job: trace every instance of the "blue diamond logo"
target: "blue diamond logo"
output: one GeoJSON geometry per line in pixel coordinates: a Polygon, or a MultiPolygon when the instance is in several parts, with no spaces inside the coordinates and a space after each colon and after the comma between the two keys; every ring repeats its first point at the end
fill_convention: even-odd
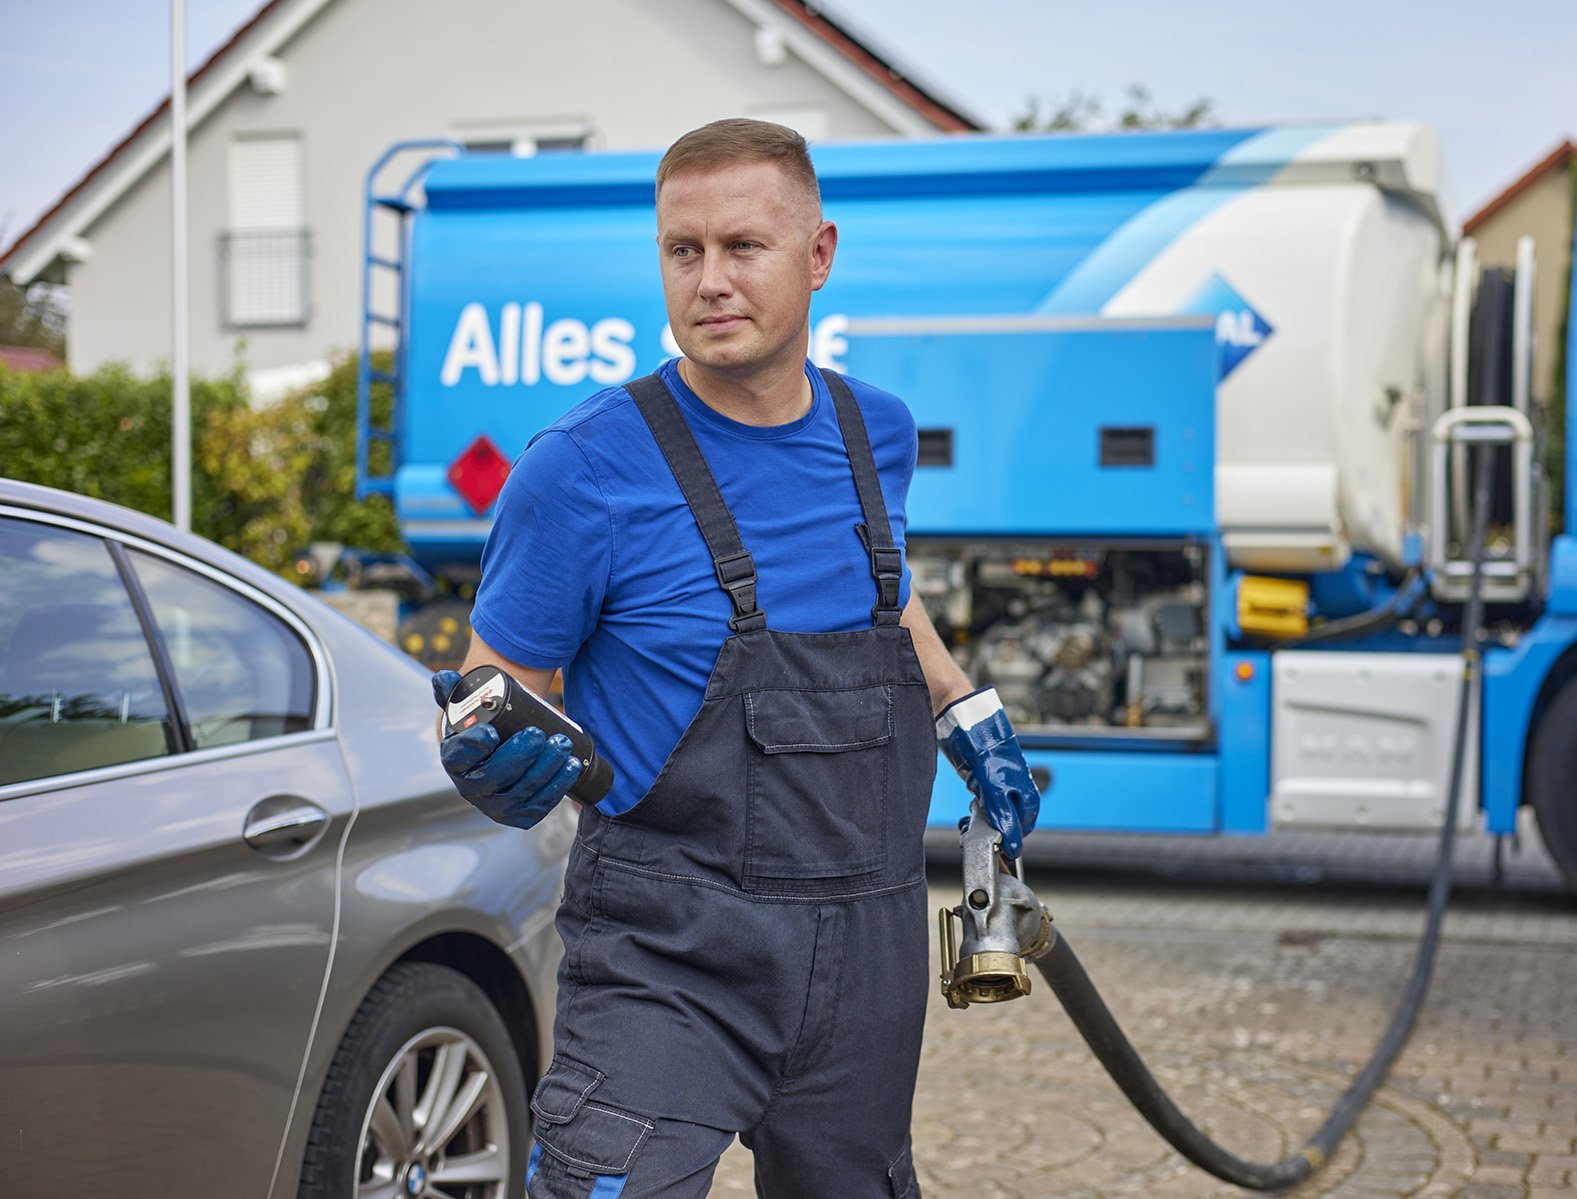
{"type": "Polygon", "coordinates": [[[1216,320],[1216,338],[1220,352],[1218,382],[1224,380],[1274,333],[1274,328],[1223,278],[1217,273],[1179,310],[1181,314],[1214,316],[1216,320]]]}

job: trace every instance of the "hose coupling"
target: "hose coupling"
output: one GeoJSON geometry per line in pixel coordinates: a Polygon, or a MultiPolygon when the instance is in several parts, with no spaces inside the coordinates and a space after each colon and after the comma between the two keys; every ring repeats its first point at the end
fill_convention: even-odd
{"type": "Polygon", "coordinates": [[[1048,953],[1056,936],[1049,912],[1000,853],[1001,834],[985,819],[977,803],[960,837],[963,848],[964,897],[959,906],[939,910],[939,934],[942,966],[941,990],[951,1008],[966,1009],[971,1003],[1000,1003],[1029,994],[1031,986],[1026,964],[1048,953]]]}

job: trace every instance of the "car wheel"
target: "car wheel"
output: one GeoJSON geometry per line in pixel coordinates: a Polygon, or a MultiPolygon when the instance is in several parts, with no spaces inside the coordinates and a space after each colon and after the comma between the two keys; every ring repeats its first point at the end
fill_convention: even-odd
{"type": "Polygon", "coordinates": [[[314,1116],[303,1164],[300,1199],[518,1199],[522,1194],[531,1126],[526,1088],[514,1046],[499,1014],[481,989],[453,969],[427,963],[400,963],[379,980],[358,1009],[332,1060],[314,1116]]]}

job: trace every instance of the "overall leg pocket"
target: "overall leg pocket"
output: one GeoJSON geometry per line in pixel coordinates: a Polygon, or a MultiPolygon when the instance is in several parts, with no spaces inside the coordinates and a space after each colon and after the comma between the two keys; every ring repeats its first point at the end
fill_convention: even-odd
{"type": "Polygon", "coordinates": [[[842,879],[880,871],[886,859],[886,806],[893,745],[892,687],[885,685],[841,690],[765,690],[745,693],[744,704],[749,745],[748,814],[744,882],[747,889],[770,890],[787,883],[842,879]]]}
{"type": "Polygon", "coordinates": [[[653,1121],[597,1101],[595,1091],[606,1078],[601,1072],[562,1056],[556,1057],[533,1097],[532,1108],[538,1119],[536,1141],[527,1171],[527,1192],[530,1199],[588,1199],[619,1194],[634,1161],[655,1127],[653,1121]]]}

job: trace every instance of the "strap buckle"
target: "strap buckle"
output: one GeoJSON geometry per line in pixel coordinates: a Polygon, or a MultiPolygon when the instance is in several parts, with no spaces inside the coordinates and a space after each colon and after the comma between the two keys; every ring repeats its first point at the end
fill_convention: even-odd
{"type": "Polygon", "coordinates": [[[757,607],[756,590],[758,578],[750,551],[741,551],[714,560],[715,572],[719,583],[728,594],[734,612],[728,622],[732,631],[740,632],[746,622],[754,621],[752,628],[763,627],[766,615],[757,607]]]}
{"type": "Polygon", "coordinates": [[[878,601],[872,611],[874,620],[878,623],[894,623],[899,609],[899,600],[903,563],[903,552],[895,546],[874,546],[868,548],[872,574],[877,583],[878,601]],[[895,615],[885,620],[881,617],[883,612],[895,615]]]}

